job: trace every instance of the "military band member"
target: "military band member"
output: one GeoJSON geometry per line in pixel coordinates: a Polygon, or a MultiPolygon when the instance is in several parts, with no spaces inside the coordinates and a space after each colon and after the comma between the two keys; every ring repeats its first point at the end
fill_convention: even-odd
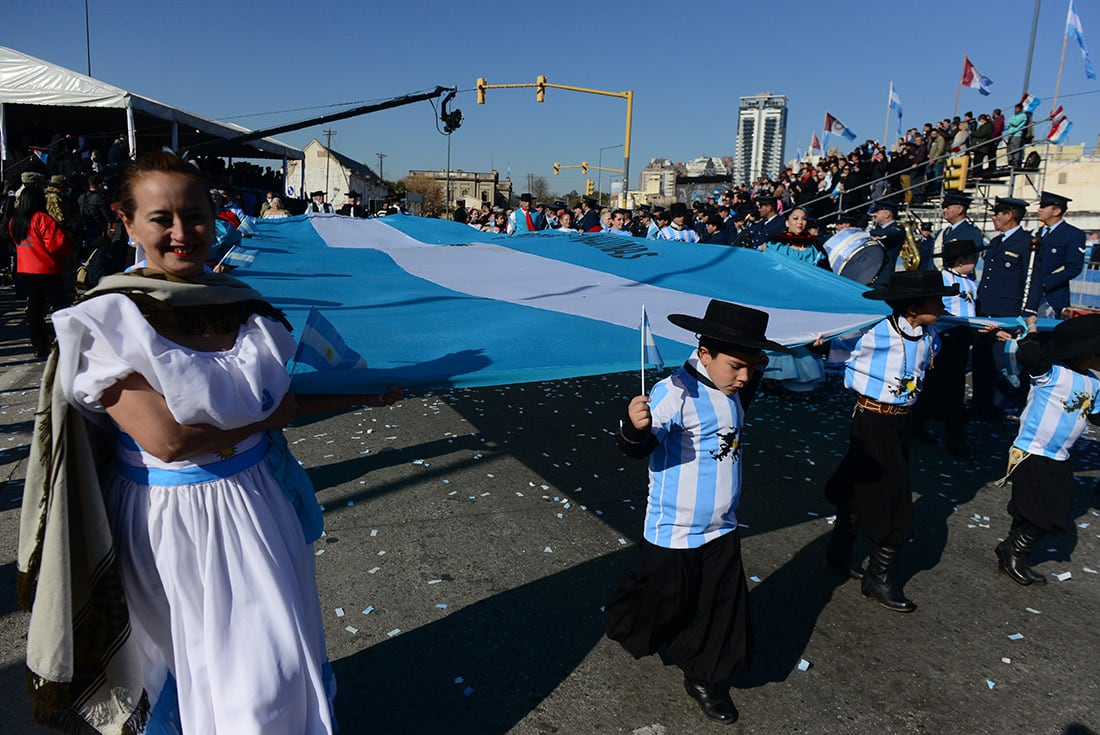
{"type": "Polygon", "coordinates": [[[929,270],[943,269],[943,265],[933,253],[942,249],[944,244],[951,240],[973,240],[978,250],[984,247],[984,237],[980,229],[968,219],[967,212],[972,198],[967,194],[960,192],[949,192],[944,194],[942,204],[943,218],[948,225],[938,231],[931,246],[921,252],[921,268],[929,270]]]}
{"type": "Polygon", "coordinates": [[[1083,269],[1086,241],[1084,232],[1063,220],[1070,198],[1044,191],[1041,195],[1038,207],[1038,219],[1043,225],[1036,234],[1040,241],[1038,263],[1042,288],[1042,296],[1038,309],[1039,317],[1062,318],[1063,310],[1070,306],[1070,281],[1079,275],[1083,269]]]}
{"type": "Polygon", "coordinates": [[[899,255],[906,242],[906,235],[904,230],[897,221],[898,204],[887,200],[880,200],[874,204],[871,212],[874,225],[869,231],[870,235],[880,241],[886,252],[884,263],[879,271],[872,280],[870,285],[884,286],[889,284],[897,265],[899,255]]]}

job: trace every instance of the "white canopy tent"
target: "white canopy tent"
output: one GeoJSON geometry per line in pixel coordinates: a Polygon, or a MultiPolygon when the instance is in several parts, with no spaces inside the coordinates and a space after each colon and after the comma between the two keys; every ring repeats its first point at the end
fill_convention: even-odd
{"type": "MultiPolygon", "coordinates": [[[[248,129],[229,123],[214,121],[123,89],[6,47],[0,47],[0,161],[9,160],[9,126],[18,112],[46,108],[80,108],[89,112],[98,109],[125,110],[125,125],[130,156],[137,155],[139,136],[145,148],[159,148],[166,145],[177,151],[190,145],[215,138],[226,139],[248,133],[248,129]]],[[[245,143],[223,155],[243,158],[302,159],[302,151],[272,138],[264,138],[245,143]]],[[[121,130],[121,117],[114,128],[121,130]]]]}

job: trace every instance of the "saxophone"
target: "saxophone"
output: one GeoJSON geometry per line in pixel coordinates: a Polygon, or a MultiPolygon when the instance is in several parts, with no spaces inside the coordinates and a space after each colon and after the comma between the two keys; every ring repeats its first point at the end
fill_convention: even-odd
{"type": "Polygon", "coordinates": [[[914,271],[918,269],[921,261],[917,233],[920,224],[914,218],[910,217],[900,223],[905,233],[905,242],[900,252],[900,258],[906,271],[914,271]]]}

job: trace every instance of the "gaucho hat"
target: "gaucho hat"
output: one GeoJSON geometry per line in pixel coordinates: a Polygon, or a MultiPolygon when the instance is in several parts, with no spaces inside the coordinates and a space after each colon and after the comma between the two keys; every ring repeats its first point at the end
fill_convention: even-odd
{"type": "Polygon", "coordinates": [[[702,337],[707,337],[739,347],[751,350],[760,349],[789,352],[788,348],[766,338],[766,328],[770,317],[766,312],[737,304],[711,299],[702,318],[681,314],[669,314],[667,318],[673,324],[693,332],[702,337]]]}
{"type": "Polygon", "coordinates": [[[864,298],[875,300],[895,300],[922,299],[932,297],[954,296],[958,294],[958,285],[945,286],[940,272],[932,270],[920,270],[916,271],[902,271],[894,273],[887,287],[880,287],[862,294],[864,298]]]}
{"type": "Polygon", "coordinates": [[[1095,355],[1100,355],[1100,314],[1090,314],[1065,320],[1059,323],[1053,330],[1053,340],[1050,348],[1052,358],[1057,361],[1062,361],[1095,355]]]}

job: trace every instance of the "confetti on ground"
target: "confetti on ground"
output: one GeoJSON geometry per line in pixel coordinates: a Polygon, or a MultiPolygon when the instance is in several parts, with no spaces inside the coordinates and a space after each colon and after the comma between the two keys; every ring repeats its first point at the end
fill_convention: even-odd
{"type": "Polygon", "coordinates": [[[363,615],[368,615],[376,609],[372,606],[368,605],[362,612],[363,615]]]}
{"type": "Polygon", "coordinates": [[[1099,573],[1095,570],[1089,567],[1086,566],[1082,568],[1084,572],[1092,574],[1096,574],[1099,573]]]}
{"type": "Polygon", "coordinates": [[[989,689],[993,689],[995,686],[995,682],[992,681],[987,679],[986,683],[989,689]]]}
{"type": "Polygon", "coordinates": [[[750,580],[756,583],[758,583],[761,581],[759,577],[754,575],[750,577],[750,580]]]}
{"type": "Polygon", "coordinates": [[[442,582],[444,580],[440,579],[433,579],[427,581],[428,586],[429,585],[434,585],[442,582]]]}
{"type": "Polygon", "coordinates": [[[1072,573],[1068,571],[1065,572],[1054,574],[1054,577],[1060,581],[1066,581],[1072,577],[1072,573]]]}
{"type": "Polygon", "coordinates": [[[386,633],[388,637],[393,637],[400,633],[402,629],[398,628],[396,628],[386,633]]]}
{"type": "Polygon", "coordinates": [[[359,632],[359,629],[353,626],[345,626],[345,630],[350,633],[355,634],[359,632]]]}
{"type": "Polygon", "coordinates": [[[1011,659],[1007,657],[1002,657],[1001,661],[1006,664],[1011,664],[1011,659]]]}
{"type": "Polygon", "coordinates": [[[368,570],[368,574],[374,574],[380,570],[380,567],[375,566],[368,570]]]}
{"type": "Polygon", "coordinates": [[[1007,636],[1009,640],[1020,640],[1024,639],[1024,635],[1020,633],[1015,633],[1007,636]]]}
{"type": "Polygon", "coordinates": [[[467,686],[463,691],[463,695],[468,697],[474,693],[474,689],[471,687],[467,686]]]}
{"type": "Polygon", "coordinates": [[[344,617],[345,615],[344,609],[337,607],[339,608],[335,608],[335,613],[337,617],[344,617]]]}
{"type": "Polygon", "coordinates": [[[1026,611],[1027,611],[1034,614],[1041,614],[1041,611],[1038,610],[1027,606],[1026,611]]]}
{"type": "Polygon", "coordinates": [[[378,533],[378,530],[376,529],[372,529],[370,533],[371,538],[372,537],[376,537],[378,533]]]}
{"type": "Polygon", "coordinates": [[[439,609],[446,609],[448,608],[448,604],[444,603],[438,603],[434,606],[439,609]]]}
{"type": "Polygon", "coordinates": [[[326,550],[322,548],[316,551],[315,552],[315,556],[319,556],[325,553],[326,550]]]}
{"type": "Polygon", "coordinates": [[[811,666],[810,662],[804,659],[800,659],[800,660],[797,666],[798,670],[803,671],[807,671],[811,666]]]}
{"type": "Polygon", "coordinates": [[[347,502],[347,506],[350,507],[354,506],[354,501],[352,500],[348,500],[347,502]]]}

